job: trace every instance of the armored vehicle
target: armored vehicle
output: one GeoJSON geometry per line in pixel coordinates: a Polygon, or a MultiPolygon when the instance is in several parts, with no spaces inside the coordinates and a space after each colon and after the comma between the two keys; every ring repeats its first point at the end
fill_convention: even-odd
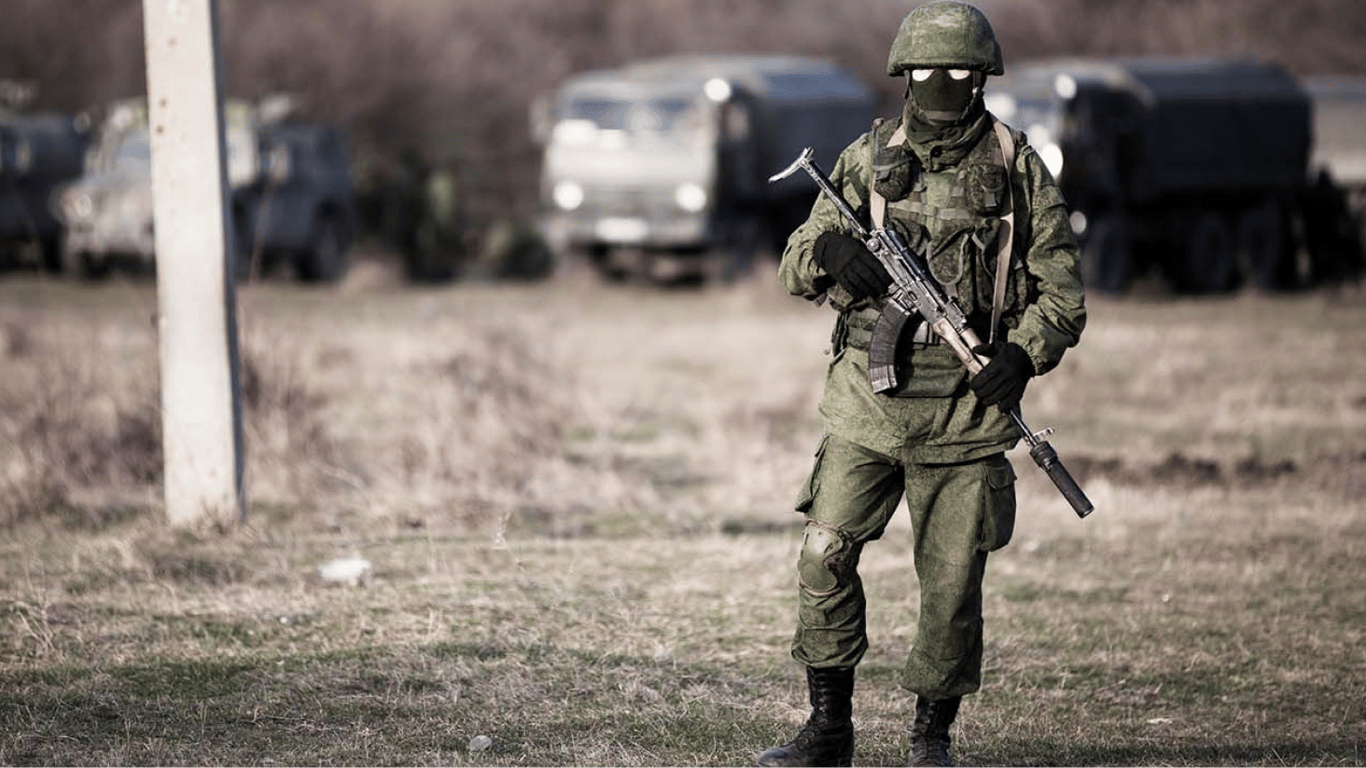
{"type": "Polygon", "coordinates": [[[56,113],[29,113],[9,110],[0,105],[0,266],[35,261],[48,271],[59,271],[61,266],[61,224],[51,211],[50,198],[56,188],[80,175],[88,135],[78,118],[56,113]]]}
{"type": "MultiPolygon", "coordinates": [[[[308,281],[334,281],[346,273],[355,213],[342,139],[334,127],[290,120],[272,110],[234,100],[225,109],[226,166],[231,197],[236,269],[240,276],[284,262],[292,266],[300,279],[308,281]]],[[[84,176],[62,188],[56,199],[57,213],[65,225],[64,269],[75,276],[100,277],[119,264],[150,268],[154,263],[151,157],[145,102],[139,99],[117,103],[108,113],[86,157],[84,176]]]]}
{"type": "Polygon", "coordinates": [[[583,254],[606,276],[662,281],[700,278],[720,281],[741,273],[755,253],[777,247],[809,211],[815,192],[795,178],[770,186],[765,178],[790,163],[806,147],[813,147],[818,159],[830,165],[847,143],[869,128],[877,102],[871,89],[844,70],[824,61],[797,56],[671,56],[577,75],[532,108],[533,131],[544,146],[541,182],[543,236],[557,253],[583,254]]]}
{"type": "Polygon", "coordinates": [[[1014,67],[988,83],[987,107],[1004,121],[1024,131],[1054,173],[1072,210],[1073,225],[1082,240],[1084,275],[1088,286],[1104,291],[1123,291],[1132,277],[1155,270],[1177,290],[1196,293],[1226,291],[1245,284],[1271,289],[1300,285],[1307,277],[1295,237],[1308,184],[1312,118],[1310,100],[1299,82],[1279,64],[1257,60],[1148,58],[1107,60],[1065,59],[1033,62],[1014,67]]]}

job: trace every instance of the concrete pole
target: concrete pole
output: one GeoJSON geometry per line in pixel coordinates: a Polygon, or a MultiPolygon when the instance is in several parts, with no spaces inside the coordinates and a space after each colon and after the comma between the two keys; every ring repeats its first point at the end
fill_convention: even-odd
{"type": "Polygon", "coordinates": [[[229,267],[233,233],[230,222],[219,67],[216,0],[143,0],[158,293],[164,468],[164,496],[170,524],[182,527],[208,521],[226,525],[239,521],[244,513],[241,411],[239,397],[234,272],[229,267]]]}

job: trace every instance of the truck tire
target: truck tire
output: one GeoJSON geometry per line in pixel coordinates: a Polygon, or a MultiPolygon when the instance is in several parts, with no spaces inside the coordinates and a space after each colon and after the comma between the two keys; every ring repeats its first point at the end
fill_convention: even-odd
{"type": "Polygon", "coordinates": [[[1170,276],[1177,290],[1189,293],[1207,293],[1228,291],[1233,287],[1236,275],[1236,246],[1229,225],[1223,216],[1213,211],[1207,211],[1200,214],[1188,231],[1184,252],[1179,257],[1170,276]]]}
{"type": "Polygon", "coordinates": [[[705,255],[705,284],[712,286],[720,286],[733,283],[743,278],[751,272],[757,254],[763,249],[766,236],[762,222],[756,217],[745,217],[728,224],[724,229],[720,240],[705,255]]]}
{"type": "Polygon", "coordinates": [[[296,256],[296,271],[302,281],[312,283],[337,281],[345,274],[349,265],[346,234],[342,225],[334,216],[325,215],[318,218],[309,245],[296,256]]]}
{"type": "Polygon", "coordinates": [[[40,238],[38,242],[40,267],[46,274],[60,274],[63,269],[63,246],[60,235],[54,235],[49,237],[40,238]]]}
{"type": "Polygon", "coordinates": [[[75,280],[101,280],[109,276],[110,269],[108,261],[102,258],[96,258],[91,254],[83,252],[64,252],[62,258],[62,272],[65,277],[75,280]]]}
{"type": "Polygon", "coordinates": [[[240,282],[247,282],[260,278],[264,270],[264,265],[257,263],[257,256],[252,239],[252,234],[246,219],[246,214],[240,211],[235,211],[233,218],[233,237],[232,258],[231,262],[235,279],[240,282]]]}
{"type": "Polygon", "coordinates": [[[1082,263],[1083,283],[1088,288],[1107,293],[1118,293],[1124,291],[1127,286],[1132,268],[1132,245],[1126,218],[1119,214],[1104,214],[1097,217],[1090,227],[1082,247],[1082,263]]]}
{"type": "Polygon", "coordinates": [[[1237,260],[1238,271],[1244,283],[1262,290],[1274,290],[1285,286],[1285,272],[1283,268],[1285,251],[1285,222],[1281,207],[1272,199],[1242,211],[1238,217],[1236,234],[1237,260]]]}

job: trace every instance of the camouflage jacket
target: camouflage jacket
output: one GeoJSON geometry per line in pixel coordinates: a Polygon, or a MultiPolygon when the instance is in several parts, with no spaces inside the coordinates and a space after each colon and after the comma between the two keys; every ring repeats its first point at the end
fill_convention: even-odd
{"type": "MultiPolygon", "coordinates": [[[[826,431],[883,453],[919,463],[938,463],[968,460],[1011,448],[1017,439],[1012,423],[995,408],[982,408],[968,390],[962,366],[942,344],[906,353],[906,383],[892,396],[873,393],[867,379],[867,350],[842,343],[848,325],[866,324],[880,312],[880,300],[848,304],[846,295],[813,261],[813,243],[825,231],[848,232],[848,225],[834,205],[823,197],[816,202],[807,221],[790,235],[780,267],[780,279],[791,294],[817,300],[827,297],[840,313],[821,412],[826,431]]],[[[1040,158],[1019,133],[1011,132],[1017,149],[1010,179],[1015,216],[1012,277],[998,336],[1022,346],[1040,375],[1056,367],[1066,350],[1077,343],[1086,318],[1077,247],[1061,192],[1040,158]]],[[[936,264],[947,254],[959,254],[957,274],[945,290],[958,298],[985,340],[991,301],[989,287],[994,280],[996,218],[989,202],[985,209],[972,179],[983,174],[961,172],[960,165],[992,157],[1002,164],[995,133],[988,128],[961,163],[926,171],[935,165],[926,152],[918,168],[923,176],[910,200],[888,201],[887,222],[903,230],[916,252],[930,254],[929,265],[938,280],[948,279],[936,264]],[[963,205],[964,185],[973,211],[968,221],[919,213],[963,205]]],[[[842,152],[830,174],[831,181],[866,223],[869,209],[869,191],[877,150],[899,121],[863,135],[842,152]]],[[[918,156],[923,148],[909,146],[918,156]]]]}

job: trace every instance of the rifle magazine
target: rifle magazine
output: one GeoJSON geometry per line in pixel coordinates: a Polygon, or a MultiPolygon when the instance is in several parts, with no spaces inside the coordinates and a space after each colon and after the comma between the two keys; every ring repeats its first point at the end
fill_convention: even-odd
{"type": "Polygon", "coordinates": [[[899,342],[903,329],[912,312],[895,301],[888,301],[880,315],[869,342],[869,379],[874,393],[882,393],[895,389],[897,385],[896,361],[899,342]]]}

